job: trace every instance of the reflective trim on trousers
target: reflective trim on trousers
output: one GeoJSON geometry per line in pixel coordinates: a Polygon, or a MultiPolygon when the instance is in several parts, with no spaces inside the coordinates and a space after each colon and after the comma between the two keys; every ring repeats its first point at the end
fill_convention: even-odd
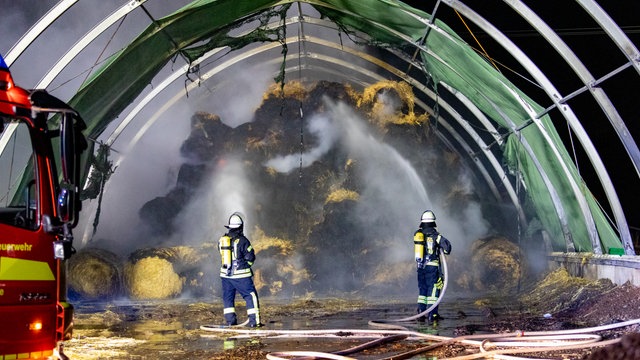
{"type": "Polygon", "coordinates": [[[235,308],[233,307],[229,307],[231,308],[224,308],[223,310],[223,314],[228,314],[235,313],[235,308]]]}
{"type": "Polygon", "coordinates": [[[260,314],[259,303],[257,295],[255,292],[251,292],[250,295],[252,299],[252,302],[254,307],[253,308],[249,308],[248,307],[247,312],[249,316],[254,315],[255,315],[255,319],[257,324],[261,324],[260,318],[260,314]]]}
{"type": "Polygon", "coordinates": [[[418,298],[417,302],[423,304],[428,304],[428,298],[425,296],[419,295],[418,298]]]}

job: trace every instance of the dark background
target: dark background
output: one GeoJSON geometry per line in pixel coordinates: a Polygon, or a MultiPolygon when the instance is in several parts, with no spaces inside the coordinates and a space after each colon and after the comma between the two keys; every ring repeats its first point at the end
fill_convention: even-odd
{"type": "MultiPolygon", "coordinates": [[[[556,1],[527,1],[527,5],[561,37],[583,63],[595,79],[599,79],[621,67],[629,61],[599,25],[574,0],[556,1]]],[[[613,127],[589,92],[585,91],[567,102],[580,121],[600,154],[618,194],[629,225],[634,230],[640,230],[640,206],[638,202],[637,190],[640,186],[639,176],[613,127]]],[[[511,39],[547,76],[562,96],[566,96],[585,86],[551,45],[518,14],[501,0],[490,0],[477,3],[464,2],[511,39]]],[[[465,41],[478,51],[484,50],[505,76],[545,108],[551,107],[552,103],[547,94],[527,80],[531,78],[514,58],[486,33],[467,19],[461,17],[450,7],[441,3],[436,12],[436,18],[444,22],[460,35],[465,41]]],[[[640,87],[640,75],[632,66],[600,83],[617,110],[634,139],[640,139],[640,87]]],[[[556,110],[551,110],[550,115],[569,152],[574,154],[579,171],[603,208],[611,215],[607,199],[594,170],[575,137],[569,130],[564,117],[556,110]]],[[[600,1],[600,5],[618,25],[638,48],[640,41],[640,1],[600,1]]],[[[436,1],[404,1],[409,5],[432,14],[436,1]]]]}

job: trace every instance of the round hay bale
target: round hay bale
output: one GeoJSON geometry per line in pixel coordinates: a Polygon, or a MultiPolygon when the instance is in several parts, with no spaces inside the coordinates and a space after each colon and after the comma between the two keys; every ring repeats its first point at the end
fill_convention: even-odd
{"type": "Polygon", "coordinates": [[[130,297],[134,299],[165,299],[174,297],[180,294],[182,290],[183,281],[180,277],[174,270],[172,263],[167,260],[155,256],[141,259],[134,263],[127,263],[125,270],[126,281],[130,297]]]}
{"type": "Polygon", "coordinates": [[[206,243],[199,247],[180,246],[168,247],[146,248],[139,249],[129,255],[129,262],[134,265],[140,260],[153,257],[165,260],[173,266],[173,270],[182,281],[181,295],[198,297],[205,296],[209,296],[214,289],[212,276],[208,274],[217,274],[219,270],[219,261],[214,261],[214,255],[218,253],[217,244],[211,243],[206,243]]]}
{"type": "Polygon", "coordinates": [[[67,281],[70,297],[76,297],[84,299],[101,299],[117,297],[121,295],[123,287],[122,262],[117,255],[107,250],[95,248],[86,248],[80,250],[68,260],[67,281]]]}
{"type": "Polygon", "coordinates": [[[472,283],[476,290],[505,291],[511,291],[516,289],[521,275],[522,260],[519,255],[519,249],[517,245],[503,237],[496,236],[476,240],[472,245],[471,250],[471,265],[470,272],[472,279],[472,283]]]}

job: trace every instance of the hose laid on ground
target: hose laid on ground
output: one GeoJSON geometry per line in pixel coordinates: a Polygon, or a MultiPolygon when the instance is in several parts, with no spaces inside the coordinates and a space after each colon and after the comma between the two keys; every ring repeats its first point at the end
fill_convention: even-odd
{"type": "Polygon", "coordinates": [[[294,356],[300,357],[301,356],[307,357],[311,357],[311,359],[323,359],[346,360],[357,360],[357,359],[349,357],[327,353],[310,351],[289,351],[285,352],[276,352],[267,354],[267,359],[272,360],[289,360],[288,356],[289,357],[294,356]]]}
{"type": "Polygon", "coordinates": [[[424,316],[428,316],[429,312],[431,312],[434,308],[438,306],[444,296],[447,288],[449,276],[448,275],[448,268],[446,258],[441,248],[440,250],[440,258],[442,262],[443,273],[444,281],[443,287],[438,298],[436,302],[429,307],[424,311],[415,315],[408,317],[397,319],[371,320],[368,324],[375,327],[393,329],[405,329],[405,327],[397,325],[392,325],[392,323],[403,322],[407,322],[412,321],[424,316]]]}
{"type": "Polygon", "coordinates": [[[244,327],[249,324],[249,318],[242,323],[234,325],[204,325],[200,326],[200,329],[204,330],[211,329],[215,328],[220,329],[241,328],[244,327]]]}
{"type": "Polygon", "coordinates": [[[441,256],[444,278],[443,288],[437,301],[426,310],[413,316],[397,319],[375,320],[369,321],[369,325],[388,329],[383,332],[374,330],[352,329],[294,330],[272,330],[262,329],[258,330],[240,329],[236,326],[231,327],[227,326],[216,327],[212,326],[200,326],[202,330],[218,332],[232,332],[245,335],[234,336],[233,338],[253,337],[303,337],[380,338],[347,350],[331,353],[307,351],[294,351],[278,352],[267,354],[267,359],[276,360],[286,360],[293,356],[303,356],[321,359],[352,360],[353,358],[342,356],[385,342],[397,340],[392,335],[410,339],[427,339],[436,343],[379,360],[397,360],[406,359],[436,348],[456,343],[476,347],[480,349],[478,353],[449,358],[446,360],[463,360],[484,358],[518,360],[535,360],[531,358],[510,356],[506,354],[517,354],[582,349],[606,346],[619,342],[620,338],[602,341],[600,336],[589,333],[640,324],[640,319],[636,319],[618,323],[588,328],[551,331],[540,331],[528,332],[518,331],[511,333],[466,335],[453,338],[427,334],[409,330],[402,326],[390,324],[394,322],[404,322],[411,321],[426,315],[439,304],[446,290],[448,282],[448,269],[445,256],[441,256]],[[487,347],[509,347],[509,349],[487,349],[487,347]]]}
{"type": "MultiPolygon", "coordinates": [[[[589,328],[549,331],[525,332],[520,331],[510,334],[494,334],[490,335],[484,334],[463,336],[455,338],[423,348],[404,354],[413,355],[423,352],[461,340],[478,339],[484,339],[478,347],[480,351],[479,353],[449,358],[445,360],[463,360],[483,358],[519,360],[535,360],[531,358],[508,356],[502,354],[514,354],[568,350],[572,350],[606,346],[619,342],[620,338],[602,341],[600,335],[587,335],[589,333],[640,324],[640,318],[623,322],[589,328]],[[508,349],[499,349],[487,351],[484,346],[490,343],[494,346],[513,347],[508,349]],[[501,342],[491,343],[490,338],[501,342]],[[520,344],[521,348],[512,348],[520,344]],[[569,341],[576,338],[581,340],[569,341]]],[[[400,354],[392,357],[392,359],[407,359],[400,354]]]]}
{"type": "MultiPolygon", "coordinates": [[[[514,354],[581,349],[606,346],[617,342],[621,339],[598,341],[599,335],[584,335],[589,333],[640,324],[640,318],[624,322],[588,328],[551,331],[526,332],[519,331],[511,333],[467,335],[453,338],[427,334],[406,330],[386,330],[382,333],[374,330],[352,329],[296,330],[270,330],[264,329],[256,330],[227,327],[200,327],[204,330],[216,332],[232,332],[245,335],[237,336],[233,338],[252,337],[283,337],[309,337],[318,336],[347,338],[358,334],[361,338],[387,337],[391,334],[406,335],[408,339],[424,339],[435,341],[434,344],[390,357],[378,360],[395,360],[406,359],[413,356],[436,348],[455,343],[477,347],[481,352],[452,358],[447,360],[463,360],[483,358],[493,358],[527,360],[533,359],[508,356],[505,354],[514,354]],[[510,346],[523,345],[518,348],[487,350],[486,345],[490,343],[489,339],[493,339],[492,346],[510,346]],[[566,336],[576,333],[575,337],[566,336]]],[[[318,358],[346,360],[350,358],[335,354],[312,352],[279,352],[271,357],[267,356],[268,359],[285,359],[281,356],[314,356],[318,358]]]]}
{"type": "Polygon", "coordinates": [[[301,351],[292,351],[278,352],[267,354],[267,359],[274,360],[281,360],[286,359],[285,356],[312,356],[313,358],[326,359],[338,359],[342,360],[353,359],[344,355],[355,353],[387,343],[406,339],[408,335],[391,335],[378,339],[347,349],[330,353],[301,351]]]}

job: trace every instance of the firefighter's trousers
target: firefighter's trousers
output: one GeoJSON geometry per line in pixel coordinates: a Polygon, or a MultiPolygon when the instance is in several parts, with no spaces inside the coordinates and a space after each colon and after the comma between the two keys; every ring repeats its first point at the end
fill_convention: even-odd
{"type": "Polygon", "coordinates": [[[260,317],[258,294],[254,285],[252,277],[236,278],[227,278],[221,277],[222,282],[224,313],[224,317],[227,325],[237,325],[237,318],[235,310],[235,301],[236,291],[240,294],[245,301],[249,320],[249,326],[254,326],[261,324],[260,317]]]}
{"type": "MultiPolygon", "coordinates": [[[[417,272],[419,293],[418,302],[418,312],[422,312],[435,303],[440,295],[440,290],[435,285],[440,277],[440,271],[438,266],[427,265],[423,268],[419,268],[417,272]]],[[[438,305],[429,313],[429,320],[431,320],[434,315],[438,315],[438,305]]]]}

